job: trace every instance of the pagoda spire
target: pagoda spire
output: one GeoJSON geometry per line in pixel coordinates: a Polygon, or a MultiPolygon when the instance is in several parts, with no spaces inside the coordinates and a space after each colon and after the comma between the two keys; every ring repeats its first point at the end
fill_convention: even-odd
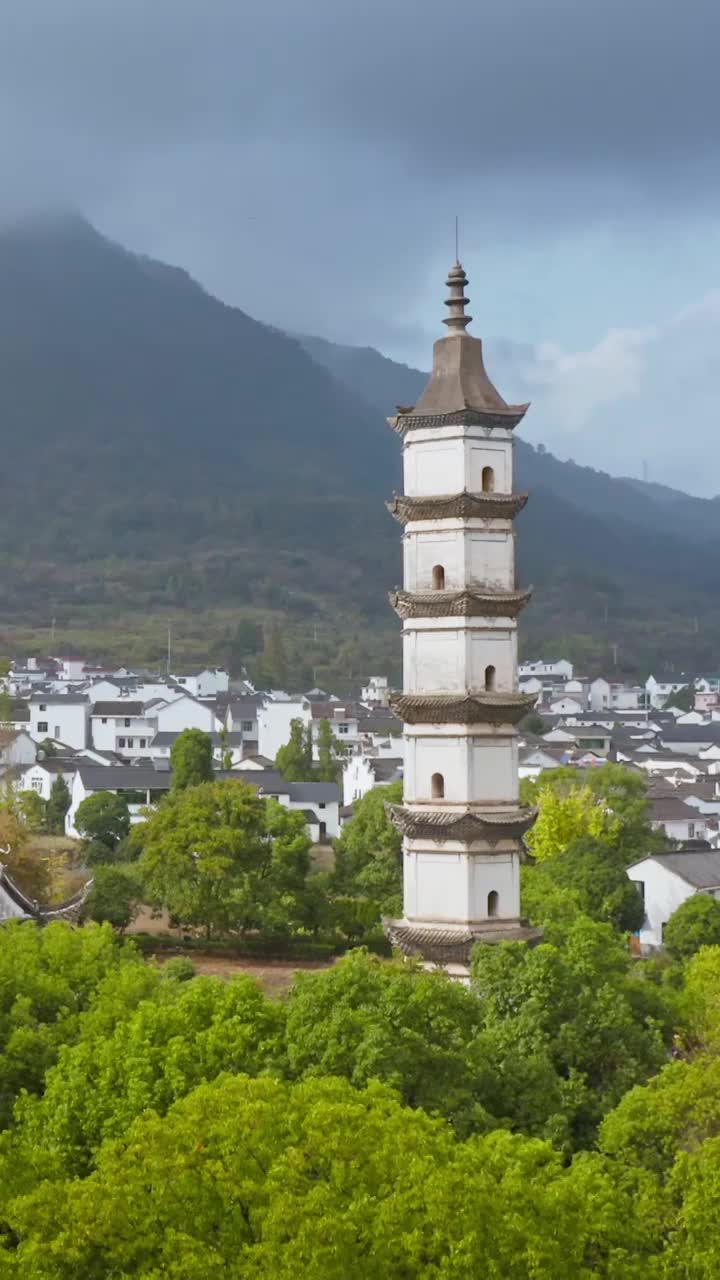
{"type": "Polygon", "coordinates": [[[451,333],[463,333],[472,320],[472,316],[465,314],[465,308],[469,303],[469,298],[464,295],[464,291],[468,284],[468,280],[464,268],[458,260],[450,270],[446,283],[449,290],[449,295],[444,304],[449,310],[449,315],[442,320],[451,333]]]}
{"type": "Polygon", "coordinates": [[[437,417],[460,413],[470,416],[481,425],[491,426],[500,421],[509,428],[518,424],[528,408],[527,404],[513,405],[506,402],[492,383],[485,369],[481,339],[466,332],[473,317],[465,312],[470,300],[466,294],[468,279],[461,262],[456,261],[449,271],[447,279],[448,295],[444,303],[450,313],[442,320],[450,332],[434,343],[432,372],[428,383],[413,410],[403,412],[398,428],[404,431],[412,425],[412,418],[437,417]]]}

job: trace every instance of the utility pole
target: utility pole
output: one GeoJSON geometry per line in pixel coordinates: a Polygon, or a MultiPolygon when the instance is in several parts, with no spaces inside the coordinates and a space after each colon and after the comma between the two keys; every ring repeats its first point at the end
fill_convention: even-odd
{"type": "Polygon", "coordinates": [[[167,673],[170,674],[171,670],[172,633],[171,625],[169,625],[167,635],[167,673]]]}

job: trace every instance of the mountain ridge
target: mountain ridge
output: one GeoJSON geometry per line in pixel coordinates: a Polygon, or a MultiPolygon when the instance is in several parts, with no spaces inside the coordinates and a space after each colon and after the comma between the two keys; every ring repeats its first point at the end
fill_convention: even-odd
{"type": "MultiPolygon", "coordinates": [[[[51,606],[66,627],[106,625],[122,615],[160,616],[169,609],[227,616],[284,617],[303,654],[310,619],[327,631],[330,654],[339,641],[397,664],[398,630],[384,596],[400,580],[400,532],[383,505],[401,485],[401,449],[383,420],[398,404],[415,402],[426,376],[369,348],[352,348],[282,332],[215,298],[183,270],[116,246],[80,218],[0,228],[0,437],[5,465],[0,476],[0,569],[4,577],[4,628],[34,627],[51,606]]],[[[679,662],[699,639],[684,633],[688,612],[714,621],[720,510],[712,501],[680,495],[668,520],[668,505],[631,482],[562,462],[519,439],[516,484],[531,489],[531,502],[518,521],[520,574],[538,587],[524,633],[533,645],[574,636],[593,652],[609,644],[610,634],[596,635],[598,615],[639,655],[639,634],[658,651],[660,622],[679,662]]]]}

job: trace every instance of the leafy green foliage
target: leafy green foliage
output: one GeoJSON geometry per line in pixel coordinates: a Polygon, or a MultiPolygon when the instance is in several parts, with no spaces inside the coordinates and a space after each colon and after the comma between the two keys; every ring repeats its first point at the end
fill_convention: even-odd
{"type": "Polygon", "coordinates": [[[118,846],[128,835],[130,828],[130,816],[127,802],[124,797],[109,792],[97,792],[86,797],[77,808],[75,816],[75,826],[84,840],[84,857],[88,865],[97,865],[113,861],[118,846]]]}
{"type": "Polygon", "coordinates": [[[59,922],[40,929],[32,923],[7,922],[0,930],[0,1124],[7,1125],[13,1101],[21,1089],[36,1093],[41,1088],[45,1071],[56,1059],[61,1046],[76,1037],[82,1010],[87,1007],[106,975],[127,965],[143,970],[145,966],[133,952],[120,950],[110,927],[91,926],[79,931],[59,922]]]}
{"type": "Polygon", "coordinates": [[[286,781],[318,781],[333,782],[337,781],[342,756],[342,752],[327,720],[323,719],[318,722],[318,760],[316,765],[313,761],[313,733],[312,722],[305,725],[299,717],[291,721],[289,741],[279,749],[275,760],[276,766],[286,781]]]}
{"type": "Polygon", "coordinates": [[[318,761],[314,775],[318,781],[334,782],[338,780],[343,754],[341,749],[328,720],[324,719],[319,721],[318,732],[318,761]]]}
{"type": "Polygon", "coordinates": [[[514,1044],[547,1055],[561,1085],[564,1111],[574,1144],[585,1145],[602,1115],[619,1101],[624,1091],[658,1071],[664,1060],[672,1026],[672,1013],[658,989],[635,974],[629,954],[610,926],[579,916],[570,924],[551,932],[548,940],[531,949],[517,943],[475,947],[473,962],[473,983],[482,1007],[485,1029],[511,1037],[514,1044]]]}
{"type": "Polygon", "coordinates": [[[302,918],[310,849],[302,814],[294,813],[259,798],[254,788],[237,780],[206,783],[171,793],[145,823],[142,833],[142,851],[139,867],[148,900],[186,924],[202,927],[210,938],[214,933],[276,925],[285,929],[302,918]]]}
{"type": "Polygon", "coordinates": [[[385,809],[386,803],[400,803],[402,799],[402,782],[396,782],[386,786],[374,788],[356,803],[352,819],[345,826],[335,844],[336,857],[335,886],[339,893],[369,899],[377,904],[378,911],[391,916],[401,914],[402,880],[402,858],[401,837],[389,821],[385,809]]]}
{"type": "Polygon", "coordinates": [[[137,914],[142,901],[143,887],[135,868],[130,864],[117,864],[113,865],[99,865],[94,870],[92,887],[86,905],[86,914],[92,919],[100,923],[106,921],[121,932],[130,924],[137,914]]]}
{"type": "Polygon", "coordinates": [[[291,720],[289,741],[278,750],[275,762],[277,768],[285,780],[290,782],[308,780],[314,778],[312,732],[311,725],[307,724],[307,730],[301,718],[291,720]]]}
{"type": "Polygon", "coordinates": [[[639,1280],[647,1266],[648,1238],[632,1200],[598,1156],[568,1170],[548,1145],[500,1133],[459,1144],[444,1123],[403,1107],[390,1090],[376,1084],[358,1092],[341,1080],[316,1080],[296,1085],[239,1076],[200,1086],[162,1117],[152,1112],[136,1121],[122,1140],[102,1148],[96,1172],[80,1183],[47,1183],[32,1194],[12,1200],[7,1211],[18,1265],[30,1280],[177,1275],[187,1280],[205,1280],[213,1273],[234,1280],[271,1275],[274,1280],[385,1280],[389,1274],[409,1280],[474,1280],[480,1275],[491,1280],[582,1280],[596,1274],[594,1259],[613,1259],[603,1274],[616,1280],[639,1280]]]}
{"type": "Polygon", "coordinates": [[[609,762],[599,768],[583,771],[570,767],[544,771],[535,782],[525,779],[521,784],[522,803],[539,806],[539,817],[528,838],[528,845],[539,862],[566,850],[575,840],[587,837],[609,844],[621,854],[627,865],[642,854],[667,846],[667,839],[650,826],[646,779],[637,773],[620,765],[609,762]]]}
{"type": "Polygon", "coordinates": [[[691,957],[704,946],[720,945],[720,901],[706,894],[695,894],[684,901],[675,911],[667,922],[663,937],[664,945],[671,954],[677,958],[685,959],[691,957]]]}
{"type": "MultiPolygon", "coordinates": [[[[98,1018],[96,1008],[81,1022],[79,1040],[63,1053],[61,1061],[49,1072],[43,1099],[24,1102],[18,1112],[17,1157],[41,1144],[67,1172],[82,1172],[92,1164],[93,1155],[106,1137],[120,1137],[134,1118],[150,1107],[162,1114],[176,1101],[204,1080],[213,1079],[225,1071],[255,1074],[282,1063],[282,1008],[266,1000],[255,983],[243,974],[227,984],[211,977],[188,980],[185,973],[176,975],[167,967],[130,1008],[123,1008],[110,1025],[98,1018]]],[[[101,996],[106,1006],[111,997],[113,983],[107,982],[101,996]]]]}
{"type": "Polygon", "coordinates": [[[17,803],[20,815],[28,832],[35,834],[44,830],[46,823],[46,802],[37,792],[29,790],[19,792],[17,799],[17,803]]]}
{"type": "Polygon", "coordinates": [[[46,826],[49,833],[60,835],[65,834],[65,819],[71,803],[71,796],[66,780],[62,775],[58,775],[54,780],[52,785],[49,799],[46,808],[46,826]]]}
{"type": "Polygon", "coordinates": [[[172,772],[172,786],[174,790],[180,790],[213,780],[213,754],[211,736],[199,729],[186,729],[179,734],[171,749],[170,757],[172,772]]]}
{"type": "Polygon", "coordinates": [[[543,924],[552,920],[557,909],[557,891],[569,891],[579,911],[593,919],[608,922],[621,931],[636,931],[643,925],[644,907],[638,891],[628,878],[624,858],[620,852],[605,842],[587,837],[581,837],[572,841],[564,851],[556,854],[537,866],[524,867],[522,877],[522,896],[523,910],[535,924],[543,924]]]}

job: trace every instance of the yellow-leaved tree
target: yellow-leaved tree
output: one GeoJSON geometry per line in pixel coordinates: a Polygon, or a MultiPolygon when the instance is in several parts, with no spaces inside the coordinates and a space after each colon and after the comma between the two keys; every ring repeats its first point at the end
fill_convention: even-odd
{"type": "Polygon", "coordinates": [[[588,786],[572,787],[562,791],[551,785],[541,785],[537,790],[536,801],[539,811],[537,821],[526,838],[529,850],[537,861],[542,862],[566,850],[573,841],[582,837],[591,837],[612,843],[617,836],[620,820],[608,810],[601,800],[588,786]]]}

